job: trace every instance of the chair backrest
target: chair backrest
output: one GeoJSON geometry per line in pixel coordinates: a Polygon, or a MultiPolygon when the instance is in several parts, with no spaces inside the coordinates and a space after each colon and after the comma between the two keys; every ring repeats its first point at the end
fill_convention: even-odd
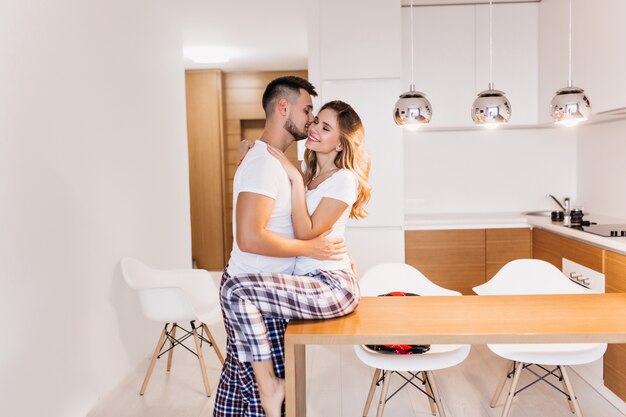
{"type": "Polygon", "coordinates": [[[217,290],[209,273],[204,270],[160,270],[154,269],[133,258],[123,258],[121,262],[122,273],[126,282],[130,287],[138,290],[141,305],[144,315],[151,320],[161,322],[183,322],[197,319],[197,310],[205,311],[214,310],[220,305],[217,296],[217,290]]]}
{"type": "Polygon", "coordinates": [[[573,282],[568,278],[557,268],[553,265],[545,261],[536,259],[520,259],[509,262],[505,265],[486,283],[473,288],[475,293],[481,295],[506,295],[525,294],[529,295],[538,294],[577,294],[592,293],[594,292],[573,282]]]}
{"type": "Polygon", "coordinates": [[[367,296],[375,296],[395,291],[400,291],[413,293],[424,296],[451,296],[449,295],[461,296],[459,292],[440,287],[429,280],[422,273],[412,266],[402,263],[384,263],[375,266],[369,270],[365,274],[359,281],[360,290],[362,295],[367,296]]]}

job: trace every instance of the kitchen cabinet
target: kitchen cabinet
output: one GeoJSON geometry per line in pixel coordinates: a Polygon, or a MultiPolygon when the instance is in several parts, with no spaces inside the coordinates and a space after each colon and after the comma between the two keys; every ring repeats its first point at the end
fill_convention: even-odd
{"type": "Polygon", "coordinates": [[[467,295],[474,294],[472,288],[485,282],[493,276],[503,265],[512,260],[531,257],[531,233],[529,228],[512,228],[510,229],[475,229],[453,230],[414,230],[405,232],[405,250],[406,262],[418,269],[431,280],[440,286],[458,291],[467,295]]]}
{"type": "Polygon", "coordinates": [[[597,247],[590,245],[549,232],[536,227],[533,231],[533,258],[540,259],[549,262],[554,265],[560,270],[562,269],[562,258],[566,258],[594,270],[600,272],[604,272],[604,251],[597,247]]]}
{"type": "Polygon", "coordinates": [[[580,1],[574,2],[572,12],[573,33],[572,38],[572,67],[574,85],[584,88],[588,95],[592,105],[593,113],[598,113],[626,107],[626,84],[623,77],[626,72],[626,25],[624,25],[624,16],[626,16],[626,2],[622,0],[599,0],[597,1],[580,1]]]}
{"type": "MultiPolygon", "coordinates": [[[[604,357],[604,380],[605,386],[626,402],[626,344],[609,344],[607,351],[604,357]]],[[[605,266],[606,292],[626,292],[626,256],[606,251],[605,266]]]]}
{"type": "MultiPolygon", "coordinates": [[[[401,44],[400,5],[397,0],[397,7],[390,7],[389,0],[370,0],[366,2],[359,0],[319,0],[309,2],[309,74],[314,85],[319,86],[321,81],[332,80],[356,80],[398,78],[401,64],[401,44]]],[[[391,109],[389,109],[389,118],[391,118],[391,109]]]]}
{"type": "MultiPolygon", "coordinates": [[[[623,23],[623,18],[626,14],[626,3],[622,0],[600,0],[596,1],[575,1],[572,6],[572,80],[574,85],[583,88],[589,97],[594,114],[626,107],[626,85],[623,81],[623,75],[626,71],[626,56],[623,52],[626,48],[626,27],[623,23]]],[[[549,103],[557,90],[566,86],[568,79],[568,6],[566,1],[544,1],[539,4],[539,39],[539,82],[540,122],[544,123],[551,122],[548,110],[549,103]]]]}
{"type": "MultiPolygon", "coordinates": [[[[414,7],[414,79],[416,89],[425,93],[433,108],[433,115],[430,126],[434,127],[473,126],[470,114],[470,108],[476,94],[475,71],[475,41],[474,37],[475,7],[471,5],[450,6],[414,7]]],[[[403,8],[403,86],[407,91],[411,80],[411,70],[410,13],[409,8],[403,8]]]]}
{"type": "Polygon", "coordinates": [[[415,267],[437,285],[460,292],[467,295],[474,294],[472,288],[485,282],[485,229],[470,229],[468,230],[431,230],[409,231],[405,232],[405,248],[406,263],[415,267]]]}
{"type": "MultiPolygon", "coordinates": [[[[470,114],[470,107],[478,92],[488,89],[489,80],[489,6],[459,5],[453,7],[445,6],[414,7],[414,74],[416,89],[425,93],[432,104],[433,114],[430,126],[434,128],[461,127],[474,127],[470,114]]],[[[520,4],[494,4],[493,13],[493,79],[496,89],[503,90],[510,101],[513,109],[510,125],[531,125],[537,123],[538,59],[538,4],[520,4]]],[[[411,78],[410,8],[403,8],[403,82],[408,88],[411,78]]]]}
{"type": "Polygon", "coordinates": [[[516,259],[527,259],[532,257],[532,250],[531,246],[532,242],[531,237],[532,233],[530,228],[506,228],[504,229],[486,229],[486,256],[485,260],[486,264],[486,280],[490,279],[507,263],[516,259]]]}
{"type": "MultiPolygon", "coordinates": [[[[493,6],[493,80],[495,89],[504,91],[511,104],[512,113],[509,125],[535,125],[538,121],[538,47],[539,43],[538,22],[538,3],[517,3],[515,4],[498,4],[493,6]]],[[[476,93],[488,88],[490,72],[489,67],[489,5],[477,5],[475,26],[476,58],[476,93]]]]}
{"type": "MultiPolygon", "coordinates": [[[[626,256],[609,251],[552,233],[536,227],[533,231],[533,258],[542,259],[551,263],[561,269],[561,258],[566,258],[590,268],[605,274],[605,292],[626,292],[626,256]]],[[[604,383],[607,388],[626,402],[626,344],[609,344],[604,359],[604,383]]]]}

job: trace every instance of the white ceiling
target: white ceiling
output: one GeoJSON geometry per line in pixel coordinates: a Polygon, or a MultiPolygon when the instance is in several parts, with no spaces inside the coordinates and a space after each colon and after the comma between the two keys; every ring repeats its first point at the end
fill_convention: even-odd
{"type": "Polygon", "coordinates": [[[283,70],[306,69],[308,52],[307,37],[307,13],[308,7],[304,0],[245,0],[241,1],[223,0],[177,0],[172,6],[176,11],[182,30],[184,47],[195,46],[211,46],[225,47],[232,50],[234,55],[228,63],[209,65],[185,61],[186,68],[192,69],[205,68],[219,68],[226,71],[265,70],[283,70]]]}

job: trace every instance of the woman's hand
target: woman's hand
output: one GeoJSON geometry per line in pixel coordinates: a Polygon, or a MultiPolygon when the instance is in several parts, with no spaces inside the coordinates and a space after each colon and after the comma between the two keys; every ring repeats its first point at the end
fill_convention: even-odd
{"type": "Polygon", "coordinates": [[[286,156],[283,152],[276,148],[270,145],[267,146],[267,147],[270,154],[279,160],[279,161],[285,170],[289,178],[292,182],[297,181],[302,181],[302,174],[292,163],[286,156]]]}
{"type": "Polygon", "coordinates": [[[239,166],[245,157],[249,150],[250,149],[254,146],[255,142],[245,139],[240,142],[237,158],[236,165],[239,166]]]}

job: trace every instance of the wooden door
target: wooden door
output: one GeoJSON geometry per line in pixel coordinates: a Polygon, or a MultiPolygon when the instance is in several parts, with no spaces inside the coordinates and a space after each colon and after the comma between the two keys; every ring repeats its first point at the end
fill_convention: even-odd
{"type": "Polygon", "coordinates": [[[198,268],[210,270],[223,270],[225,255],[223,218],[224,216],[224,177],[222,129],[222,73],[218,70],[190,70],[185,72],[189,163],[192,252],[193,259],[198,268]]]}
{"type": "MultiPolygon", "coordinates": [[[[224,148],[223,162],[225,169],[224,187],[225,191],[225,205],[223,221],[223,226],[225,233],[224,242],[226,263],[229,257],[232,247],[233,238],[232,234],[233,180],[237,168],[236,159],[240,142],[244,139],[254,140],[259,138],[264,128],[265,115],[262,106],[262,95],[268,83],[277,77],[289,75],[295,75],[306,79],[307,71],[272,71],[270,72],[239,72],[225,73],[224,80],[225,110],[224,115],[225,119],[224,148]]],[[[287,156],[293,160],[297,160],[297,149],[294,142],[286,151],[287,156]]]]}

